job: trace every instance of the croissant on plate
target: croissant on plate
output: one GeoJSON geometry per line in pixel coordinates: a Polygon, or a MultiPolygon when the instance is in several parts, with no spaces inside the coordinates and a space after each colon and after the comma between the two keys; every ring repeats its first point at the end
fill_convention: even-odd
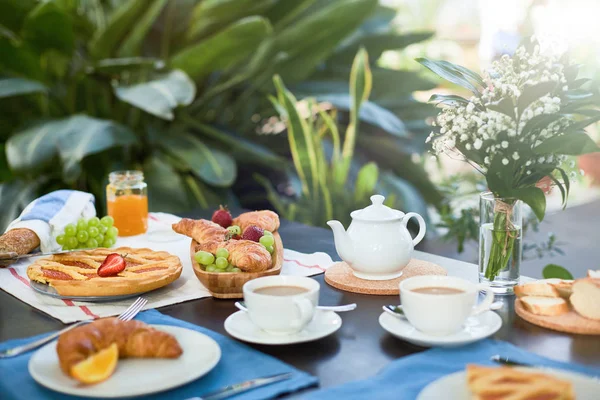
{"type": "Polygon", "coordinates": [[[116,318],[107,318],[94,321],[90,324],[78,327],[59,336],[57,347],[57,352],[61,369],[66,375],[71,375],[71,368],[88,357],[103,349],[108,347],[113,343],[117,344],[120,358],[134,357],[147,358],[178,358],[183,352],[175,337],[165,332],[159,331],[140,321],[122,321],[116,318]]]}
{"type": "Polygon", "coordinates": [[[271,232],[275,232],[279,227],[280,224],[279,217],[275,212],[268,210],[260,210],[262,211],[245,212],[247,213],[240,214],[237,218],[233,219],[233,225],[237,225],[241,228],[242,232],[249,226],[254,225],[271,232]]]}
{"type": "Polygon", "coordinates": [[[176,232],[192,238],[199,243],[210,241],[225,241],[227,230],[219,225],[210,221],[202,219],[198,220],[184,218],[177,223],[172,225],[172,229],[176,232]]]}
{"type": "Polygon", "coordinates": [[[259,243],[247,240],[238,240],[220,241],[212,240],[214,241],[202,242],[196,246],[196,251],[202,250],[215,254],[219,248],[224,248],[228,250],[229,254],[228,261],[245,272],[258,272],[270,269],[272,260],[271,255],[266,248],[259,243]]]}

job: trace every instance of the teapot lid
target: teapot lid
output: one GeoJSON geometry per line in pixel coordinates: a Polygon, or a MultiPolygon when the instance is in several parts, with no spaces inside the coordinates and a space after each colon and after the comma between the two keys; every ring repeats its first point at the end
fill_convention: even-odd
{"type": "Polygon", "coordinates": [[[403,218],[405,214],[398,210],[393,209],[383,204],[385,197],[381,195],[374,195],[369,198],[372,202],[371,205],[359,210],[356,210],[351,213],[351,217],[354,219],[368,221],[389,221],[403,218]]]}

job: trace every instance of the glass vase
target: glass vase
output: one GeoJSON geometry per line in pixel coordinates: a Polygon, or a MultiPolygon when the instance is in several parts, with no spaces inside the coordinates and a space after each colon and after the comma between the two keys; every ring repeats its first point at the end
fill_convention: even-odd
{"type": "Polygon", "coordinates": [[[508,198],[497,198],[490,192],[480,194],[480,205],[479,276],[480,282],[490,286],[496,294],[512,294],[514,286],[518,284],[520,275],[520,266],[522,258],[522,202],[516,199],[508,198]]]}

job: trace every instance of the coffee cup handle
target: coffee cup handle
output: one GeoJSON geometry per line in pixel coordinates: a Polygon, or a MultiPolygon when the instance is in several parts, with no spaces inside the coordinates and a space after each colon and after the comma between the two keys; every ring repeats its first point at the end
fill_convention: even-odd
{"type": "Polygon", "coordinates": [[[293,328],[298,328],[302,327],[308,323],[312,319],[314,310],[313,303],[309,299],[305,298],[299,298],[294,301],[299,311],[300,317],[292,322],[293,328]]]}
{"type": "Polygon", "coordinates": [[[486,285],[481,284],[477,286],[479,291],[485,291],[486,293],[484,300],[479,304],[472,309],[471,316],[475,316],[484,312],[490,310],[490,307],[494,300],[494,292],[486,285]]]}

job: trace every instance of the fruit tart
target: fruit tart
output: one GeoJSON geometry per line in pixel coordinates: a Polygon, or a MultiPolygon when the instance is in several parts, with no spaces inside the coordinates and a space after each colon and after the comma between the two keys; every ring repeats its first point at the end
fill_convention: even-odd
{"type": "Polygon", "coordinates": [[[59,254],[37,260],[27,268],[27,275],[33,281],[50,285],[62,296],[115,296],[147,292],[167,285],[176,280],[181,275],[182,269],[181,261],[178,257],[162,251],[153,251],[147,248],[141,249],[125,247],[113,249],[100,248],[92,250],[85,250],[64,254],[59,254]]]}

